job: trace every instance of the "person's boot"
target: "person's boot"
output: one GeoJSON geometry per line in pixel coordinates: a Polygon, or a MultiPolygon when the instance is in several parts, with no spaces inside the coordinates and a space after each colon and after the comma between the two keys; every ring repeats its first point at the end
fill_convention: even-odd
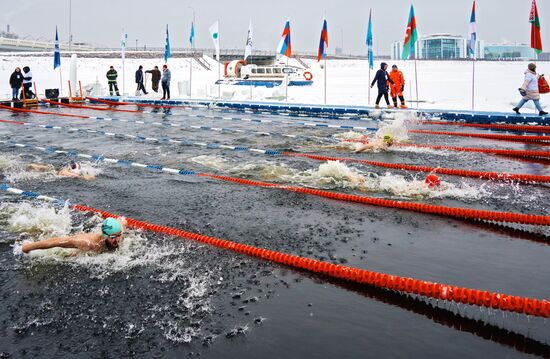
{"type": "Polygon", "coordinates": [[[513,110],[516,114],[520,115],[519,109],[520,110],[518,107],[514,107],[516,108],[513,108],[513,110]]]}
{"type": "Polygon", "coordinates": [[[548,115],[548,113],[544,111],[540,111],[539,114],[539,116],[544,116],[548,115]]]}
{"type": "Polygon", "coordinates": [[[380,107],[377,103],[375,106],[375,109],[380,109],[380,107]]]}
{"type": "Polygon", "coordinates": [[[408,107],[404,104],[406,103],[402,103],[400,106],[401,109],[407,109],[408,107]]]}

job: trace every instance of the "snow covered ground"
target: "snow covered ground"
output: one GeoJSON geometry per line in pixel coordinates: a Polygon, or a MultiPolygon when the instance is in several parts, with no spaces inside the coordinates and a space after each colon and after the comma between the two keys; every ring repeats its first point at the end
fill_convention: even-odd
{"type": "MultiPolygon", "coordinates": [[[[439,62],[435,61],[419,61],[417,65],[418,69],[418,89],[421,108],[454,109],[470,110],[471,106],[472,63],[460,61],[439,62]]],[[[517,90],[523,82],[523,74],[528,62],[477,62],[476,67],[476,87],[475,110],[510,111],[520,97],[517,90]]],[[[327,64],[327,103],[339,105],[368,105],[368,62],[359,60],[329,60],[327,64]]],[[[44,93],[45,88],[59,88],[59,72],[53,70],[53,57],[25,57],[0,55],[0,98],[10,98],[9,77],[16,66],[30,66],[40,94],[44,93]]],[[[122,91],[122,63],[120,59],[83,58],[78,60],[78,78],[84,87],[98,81],[103,86],[103,94],[107,94],[106,72],[112,64],[119,73],[119,87],[122,91]]],[[[322,67],[315,60],[305,60],[314,76],[314,85],[310,87],[290,87],[288,93],[288,102],[307,103],[323,103],[324,80],[322,67]]],[[[272,89],[222,85],[222,97],[227,99],[263,101],[284,100],[285,88],[276,88],[272,89]]],[[[217,64],[215,60],[207,58],[213,70],[207,71],[197,63],[193,62],[193,98],[218,97],[217,86],[213,84],[217,78],[217,64]]],[[[178,83],[189,80],[189,59],[169,59],[169,66],[172,71],[172,98],[188,98],[187,94],[179,89],[178,83]]],[[[127,59],[125,63],[125,93],[132,96],[135,94],[134,74],[139,64],[143,65],[145,70],[152,69],[156,64],[160,69],[164,59],[127,59]]],[[[406,99],[416,99],[414,76],[414,61],[388,61],[390,66],[395,63],[404,73],[407,82],[405,92],[406,99]]],[[[67,83],[69,76],[69,58],[62,58],[63,71],[64,92],[68,94],[67,83]]],[[[540,62],[538,73],[550,73],[550,62],[540,62]]],[[[145,97],[160,98],[160,95],[151,91],[150,76],[146,87],[150,93],[145,97]]],[[[549,108],[550,96],[543,95],[541,101],[544,107],[549,108]]],[[[374,102],[376,89],[371,92],[371,106],[374,102]]],[[[529,113],[534,110],[532,105],[524,111],[529,113]]],[[[377,60],[372,76],[380,65],[377,60]]],[[[291,59],[291,64],[300,66],[291,59]]]]}

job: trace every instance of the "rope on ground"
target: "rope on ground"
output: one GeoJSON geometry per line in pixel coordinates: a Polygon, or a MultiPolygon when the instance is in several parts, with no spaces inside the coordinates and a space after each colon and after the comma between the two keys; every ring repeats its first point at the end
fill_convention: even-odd
{"type": "Polygon", "coordinates": [[[440,215],[453,218],[533,225],[550,226],[550,216],[525,214],[509,212],[501,212],[432,205],[414,202],[408,202],[384,199],[318,190],[299,187],[282,185],[259,181],[254,181],[231,177],[196,172],[183,169],[174,169],[155,164],[144,164],[122,159],[118,159],[80,153],[72,150],[60,150],[50,147],[49,148],[9,141],[0,140],[0,143],[7,144],[26,149],[34,149],[49,153],[61,154],[73,157],[82,157],[90,160],[130,166],[154,171],[180,175],[192,175],[257,187],[277,189],[306,194],[347,202],[351,202],[381,207],[401,209],[420,213],[440,215]]]}
{"type": "MultiPolygon", "coordinates": [[[[523,297],[466,288],[394,275],[335,264],[262,248],[182,230],[171,227],[154,224],[126,217],[129,227],[186,239],[249,256],[330,277],[384,289],[417,295],[424,297],[489,308],[546,318],[550,317],[550,304],[548,300],[523,297]]],[[[0,189],[32,199],[40,199],[62,203],[62,200],[40,195],[39,193],[14,189],[5,184],[1,184],[0,189]]],[[[109,212],[77,204],[71,204],[72,208],[81,212],[91,212],[99,215],[104,218],[118,218],[119,216],[109,212]]]]}

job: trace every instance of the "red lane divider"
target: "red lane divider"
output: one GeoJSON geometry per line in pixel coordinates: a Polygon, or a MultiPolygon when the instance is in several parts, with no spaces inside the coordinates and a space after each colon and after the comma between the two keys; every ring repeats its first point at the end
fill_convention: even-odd
{"type": "MultiPolygon", "coordinates": [[[[288,254],[194,233],[170,227],[152,224],[127,217],[128,226],[135,228],[155,232],[191,240],[234,252],[285,265],[291,267],[339,279],[389,290],[418,295],[424,297],[502,310],[546,318],[550,317],[550,304],[548,300],[523,297],[466,288],[398,276],[340,265],[288,254]]],[[[74,209],[84,212],[92,212],[100,215],[105,218],[118,216],[108,212],[80,205],[73,205],[74,209]]]]}
{"type": "Polygon", "coordinates": [[[108,108],[81,105],[69,104],[43,99],[42,102],[46,102],[47,103],[65,107],[73,108],[86,109],[96,110],[103,111],[123,112],[138,113],[142,111],[137,110],[112,109],[108,108]]]}
{"type": "Polygon", "coordinates": [[[523,224],[550,226],[550,216],[522,214],[520,213],[491,211],[432,205],[415,202],[408,202],[354,195],[313,189],[307,188],[281,185],[271,183],[203,173],[199,173],[198,176],[231,182],[250,186],[279,189],[322,197],[337,200],[348,202],[352,202],[381,207],[402,209],[421,213],[441,215],[460,219],[483,220],[498,222],[516,223],[523,224]]]}
{"type": "MultiPolygon", "coordinates": [[[[484,153],[502,155],[516,157],[550,157],[550,151],[540,151],[518,150],[495,149],[477,148],[458,147],[448,146],[441,146],[421,144],[415,144],[401,143],[394,146],[405,147],[428,148],[438,150],[447,150],[463,152],[469,152],[484,153]]],[[[342,142],[361,143],[369,143],[369,140],[361,140],[347,139],[342,142]]]]}
{"type": "Polygon", "coordinates": [[[101,103],[118,106],[127,106],[148,107],[153,107],[157,108],[161,107],[172,108],[186,108],[187,106],[170,105],[154,104],[148,104],[131,102],[113,101],[90,97],[86,97],[88,100],[96,102],[101,103]]]}
{"type": "Polygon", "coordinates": [[[443,131],[438,131],[416,130],[408,130],[409,133],[427,134],[436,135],[445,135],[459,137],[468,137],[489,139],[496,140],[501,140],[515,142],[542,142],[546,143],[550,142],[550,136],[531,136],[513,135],[491,134],[484,134],[466,133],[443,131]]]}
{"type": "Polygon", "coordinates": [[[497,124],[490,124],[468,123],[461,122],[439,121],[420,121],[421,124],[430,125],[446,125],[468,127],[477,128],[496,129],[501,130],[520,131],[529,132],[550,133],[550,126],[532,125],[519,125],[497,124]]]}
{"type": "Polygon", "coordinates": [[[5,123],[15,124],[20,125],[24,125],[27,123],[19,121],[5,120],[1,120],[0,118],[0,122],[5,123]]]}
{"type": "Polygon", "coordinates": [[[16,112],[31,113],[49,115],[78,118],[87,119],[89,118],[89,116],[75,115],[71,114],[55,113],[43,111],[15,108],[9,107],[11,106],[0,105],[0,109],[5,109],[10,110],[16,112]]]}
{"type": "Polygon", "coordinates": [[[390,163],[371,161],[359,159],[323,156],[302,153],[282,152],[281,154],[286,156],[301,157],[307,158],[319,161],[336,161],[367,164],[372,166],[395,169],[402,170],[406,170],[422,172],[435,173],[465,177],[503,181],[510,180],[528,182],[550,183],[550,176],[540,175],[520,174],[476,171],[434,167],[420,166],[396,163],[390,163]]]}

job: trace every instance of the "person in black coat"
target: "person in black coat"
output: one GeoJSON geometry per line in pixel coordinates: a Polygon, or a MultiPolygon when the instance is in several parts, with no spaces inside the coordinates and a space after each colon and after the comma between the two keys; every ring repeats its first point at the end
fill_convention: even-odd
{"type": "Polygon", "coordinates": [[[12,89],[12,98],[14,101],[19,99],[19,91],[21,88],[23,81],[23,75],[20,68],[18,67],[17,67],[10,77],[10,85],[12,89]]]}
{"type": "Polygon", "coordinates": [[[387,63],[381,63],[381,68],[377,72],[374,79],[371,84],[371,89],[377,82],[378,90],[378,95],[376,101],[376,108],[379,108],[379,102],[383,96],[387,104],[388,108],[392,108],[389,101],[389,97],[388,93],[389,89],[388,82],[394,84],[393,80],[389,76],[387,70],[388,66],[387,63]]]}
{"type": "Polygon", "coordinates": [[[135,81],[137,85],[137,87],[136,94],[139,95],[140,89],[146,95],[148,94],[144,86],[144,79],[143,66],[140,65],[138,69],[135,74],[135,81]]]}

